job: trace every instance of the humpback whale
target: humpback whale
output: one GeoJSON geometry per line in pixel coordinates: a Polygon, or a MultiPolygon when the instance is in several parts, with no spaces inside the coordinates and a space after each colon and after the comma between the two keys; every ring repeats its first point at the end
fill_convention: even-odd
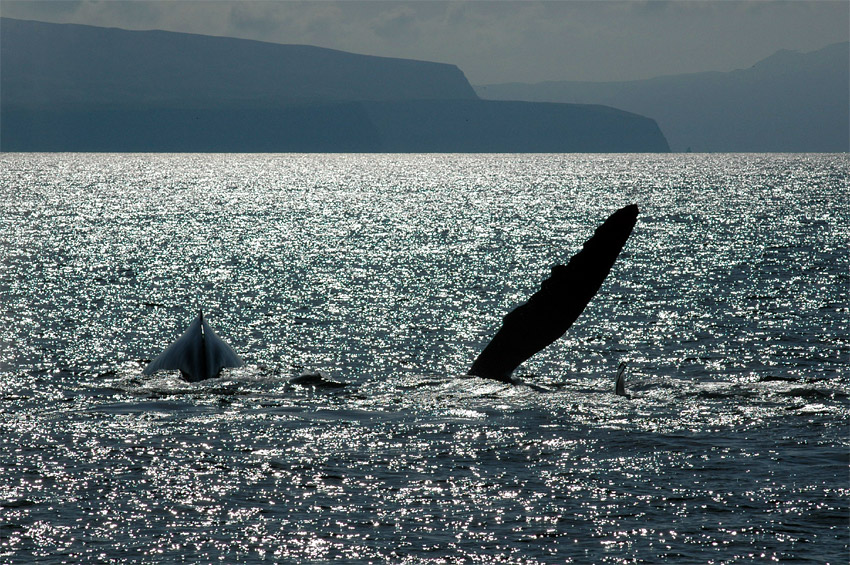
{"type": "Polygon", "coordinates": [[[627,364],[626,362],[621,362],[618,367],[618,372],[615,381],[615,394],[619,396],[629,397],[625,390],[625,377],[624,375],[627,364]]]}
{"type": "Polygon", "coordinates": [[[631,233],[636,222],[638,213],[638,205],[632,204],[617,210],[599,227],[578,253],[571,258],[567,265],[557,265],[552,268],[550,277],[543,281],[540,289],[527,301],[504,316],[502,327],[476,359],[469,370],[468,374],[510,383],[512,373],[519,365],[563,335],[575,321],[598,291],[631,233]]]}
{"type": "Polygon", "coordinates": [[[198,315],[183,334],[144,369],[143,374],[150,375],[161,370],[179,370],[181,375],[186,381],[195,382],[216,377],[223,367],[240,367],[245,364],[241,359],[212,329],[204,319],[202,310],[198,315]]]}

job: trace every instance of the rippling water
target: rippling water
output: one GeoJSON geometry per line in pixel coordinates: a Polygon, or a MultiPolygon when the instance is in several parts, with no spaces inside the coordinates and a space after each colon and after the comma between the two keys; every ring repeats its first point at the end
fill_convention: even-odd
{"type": "Polygon", "coordinates": [[[611,563],[778,561],[845,563],[850,549],[849,382],[850,160],[847,155],[148,155],[2,154],[0,169],[0,562],[261,561],[611,563]],[[599,294],[567,335],[518,369],[525,385],[510,386],[462,375],[511,309],[534,292],[553,264],[566,261],[613,210],[633,201],[642,208],[636,229],[599,294]],[[201,305],[211,325],[248,363],[215,379],[191,385],[168,373],[143,377],[143,366],[183,330],[201,305]],[[628,399],[612,394],[618,362],[628,361],[628,399]],[[347,387],[289,381],[312,369],[347,387]]]}

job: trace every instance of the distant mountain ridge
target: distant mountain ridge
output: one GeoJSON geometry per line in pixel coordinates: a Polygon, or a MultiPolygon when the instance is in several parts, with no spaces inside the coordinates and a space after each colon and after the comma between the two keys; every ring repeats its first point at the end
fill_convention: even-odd
{"type": "Polygon", "coordinates": [[[655,118],[675,151],[747,152],[850,152],[850,43],[840,43],[809,53],[782,50],[748,68],[727,72],[712,72],[665,76],[644,80],[621,82],[582,82],[566,81],[531,84],[515,83],[476,86],[476,91],[483,99],[539,101],[608,105],[655,118]]]}
{"type": "Polygon", "coordinates": [[[481,100],[456,65],[358,55],[318,47],[274,44],[248,40],[157,31],[134,31],[67,24],[54,24],[0,18],[0,150],[5,151],[375,152],[669,152],[666,139],[653,119],[603,106],[481,100]]]}
{"type": "Polygon", "coordinates": [[[249,40],[159,31],[134,31],[89,26],[22,21],[2,18],[2,98],[5,105],[21,108],[31,108],[49,104],[53,107],[82,108],[93,106],[116,108],[155,107],[159,108],[276,107],[283,103],[294,103],[318,99],[327,100],[477,99],[477,96],[461,71],[455,65],[361,55],[306,45],[282,45],[249,40]]]}

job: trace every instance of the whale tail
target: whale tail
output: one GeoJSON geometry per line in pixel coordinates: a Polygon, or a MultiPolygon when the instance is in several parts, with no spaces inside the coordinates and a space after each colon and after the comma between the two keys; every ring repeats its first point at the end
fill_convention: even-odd
{"type": "Polygon", "coordinates": [[[598,291],[631,233],[637,219],[638,207],[632,204],[614,212],[584,245],[581,251],[571,258],[567,265],[558,265],[552,268],[551,276],[542,283],[541,288],[529,300],[506,315],[501,328],[470,367],[469,374],[511,383],[511,373],[523,362],[562,336],[575,321],[598,291]]]}
{"type": "Polygon", "coordinates": [[[241,359],[211,328],[204,319],[202,311],[197,315],[188,328],[177,340],[158,356],[144,369],[143,374],[149,375],[161,370],[179,370],[183,378],[190,382],[194,382],[216,377],[223,367],[240,367],[245,364],[241,359]]]}

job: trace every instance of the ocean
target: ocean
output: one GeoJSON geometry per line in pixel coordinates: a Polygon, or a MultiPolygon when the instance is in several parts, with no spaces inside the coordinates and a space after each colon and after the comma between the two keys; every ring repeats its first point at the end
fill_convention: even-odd
{"type": "Polygon", "coordinates": [[[850,554],[850,182],[850,157],[845,154],[488,155],[176,154],[5,154],[0,154],[0,558],[5,563],[328,563],[846,563],[850,554]],[[465,372],[511,310],[534,293],[553,265],[567,262],[611,212],[633,202],[641,208],[636,228],[600,291],[566,335],[518,368],[516,385],[468,377],[465,372]],[[184,330],[199,311],[247,364],[200,383],[185,383],[174,371],[143,376],[143,368],[184,330]],[[614,375],[625,361],[627,397],[614,395],[614,375]]]}

